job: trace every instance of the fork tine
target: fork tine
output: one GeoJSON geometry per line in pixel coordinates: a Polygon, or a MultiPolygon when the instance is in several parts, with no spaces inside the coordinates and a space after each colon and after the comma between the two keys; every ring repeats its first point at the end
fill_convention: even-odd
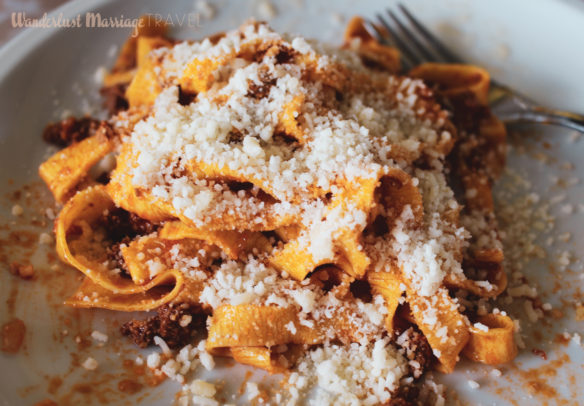
{"type": "MultiPolygon", "coordinates": [[[[379,29],[377,25],[372,22],[368,20],[365,20],[365,27],[369,32],[372,36],[376,37],[379,42],[390,46],[395,48],[399,48],[394,39],[385,32],[379,29]]],[[[402,67],[406,70],[410,70],[415,66],[408,57],[402,54],[401,53],[402,67]]]]}
{"type": "Polygon", "coordinates": [[[416,36],[392,11],[388,9],[387,12],[392,19],[397,25],[399,28],[405,35],[413,44],[417,52],[427,61],[435,61],[438,59],[436,55],[430,51],[426,45],[422,44],[420,40],[416,36]]]}
{"type": "Polygon", "coordinates": [[[369,33],[371,36],[376,37],[379,42],[384,42],[394,47],[396,46],[395,41],[389,36],[385,34],[387,33],[382,32],[374,23],[367,19],[364,20],[364,25],[366,29],[369,33]]]}
{"type": "Polygon", "coordinates": [[[450,62],[462,63],[462,60],[452,52],[436,37],[427,29],[425,27],[420,21],[416,19],[402,3],[399,3],[398,6],[411,23],[419,32],[424,38],[427,41],[433,46],[436,51],[440,53],[443,58],[450,62]]]}
{"type": "Polygon", "coordinates": [[[421,61],[419,56],[412,52],[410,48],[406,42],[390,25],[381,14],[377,13],[376,16],[379,21],[382,25],[391,35],[391,36],[396,43],[399,49],[402,54],[402,57],[409,67],[417,66],[421,61]]]}

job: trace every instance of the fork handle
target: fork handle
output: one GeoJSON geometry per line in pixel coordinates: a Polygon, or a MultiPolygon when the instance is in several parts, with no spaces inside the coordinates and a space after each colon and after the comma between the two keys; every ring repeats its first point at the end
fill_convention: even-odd
{"type": "Polygon", "coordinates": [[[540,107],[534,107],[521,111],[517,111],[499,114],[499,119],[506,123],[513,122],[534,122],[544,124],[552,124],[561,126],[572,129],[584,134],[584,116],[573,113],[540,107]]]}
{"type": "Polygon", "coordinates": [[[540,106],[531,99],[496,82],[492,81],[492,85],[489,94],[489,103],[496,116],[505,123],[520,122],[531,122],[557,125],[572,129],[584,134],[584,115],[552,109],[540,106]]]}

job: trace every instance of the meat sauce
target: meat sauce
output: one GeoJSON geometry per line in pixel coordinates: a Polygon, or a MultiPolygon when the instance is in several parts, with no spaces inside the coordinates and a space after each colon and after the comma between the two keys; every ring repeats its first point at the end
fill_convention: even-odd
{"type": "Polygon", "coordinates": [[[196,314],[191,306],[186,304],[179,305],[164,305],[157,309],[157,315],[144,320],[132,320],[124,324],[121,328],[122,334],[131,338],[135,344],[142,348],[152,345],[155,336],[161,337],[167,344],[171,348],[179,348],[187,344],[191,341],[193,331],[202,325],[202,318],[196,314]]]}
{"type": "Polygon", "coordinates": [[[23,344],[26,331],[26,327],[23,321],[17,318],[15,318],[2,325],[2,340],[1,351],[8,353],[16,353],[19,351],[23,344]]]}

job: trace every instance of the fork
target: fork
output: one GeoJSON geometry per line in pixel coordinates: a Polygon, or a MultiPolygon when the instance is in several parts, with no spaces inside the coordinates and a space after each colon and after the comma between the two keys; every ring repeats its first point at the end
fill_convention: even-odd
{"type": "MultiPolygon", "coordinates": [[[[434,35],[402,4],[397,4],[402,16],[398,16],[398,13],[388,9],[386,18],[381,13],[376,14],[379,26],[368,20],[364,20],[366,28],[380,43],[396,47],[401,52],[402,64],[406,70],[410,69],[425,62],[454,63],[464,63],[464,61],[451,51],[434,35]],[[379,28],[380,25],[386,32],[379,28]]],[[[488,98],[491,109],[499,119],[506,123],[521,122],[527,122],[558,125],[584,133],[584,116],[574,113],[556,110],[540,106],[535,102],[497,81],[492,79],[488,98]]]]}

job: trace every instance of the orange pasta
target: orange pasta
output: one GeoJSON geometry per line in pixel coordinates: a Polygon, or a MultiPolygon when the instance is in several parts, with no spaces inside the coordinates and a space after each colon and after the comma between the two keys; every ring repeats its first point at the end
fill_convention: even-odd
{"type": "MultiPolygon", "coordinates": [[[[150,23],[123,47],[117,63],[105,80],[105,86],[124,86],[128,110],[116,113],[96,134],[59,152],[42,165],[39,171],[58,201],[66,202],[55,223],[59,257],[85,275],[83,283],[67,303],[79,307],[98,307],[122,311],[153,310],[170,315],[177,337],[170,337],[170,343],[189,344],[193,317],[207,317],[205,351],[279,374],[334,353],[339,366],[358,353],[382,360],[383,374],[396,378],[379,390],[367,387],[355,397],[371,396],[383,404],[396,392],[401,378],[415,373],[405,358],[414,351],[418,368],[452,372],[462,354],[475,361],[491,364],[511,361],[516,354],[512,320],[497,313],[478,317],[471,308],[463,308],[455,297],[494,298],[503,292],[507,282],[490,189],[501,168],[505,130],[485,104],[490,76],[480,67],[427,63],[399,77],[399,52],[376,42],[363,27],[363,19],[355,18],[349,23],[342,52],[319,48],[302,39],[282,37],[261,23],[247,23],[241,29],[198,42],[178,42],[165,37],[166,27],[150,23]],[[89,169],[110,152],[115,152],[116,164],[104,186],[90,179],[89,169]],[[463,185],[464,196],[456,196],[450,183],[450,175],[463,185]],[[419,338],[416,345],[407,339],[411,333],[419,338]],[[488,153],[484,160],[475,158],[479,151],[488,153]],[[441,106],[433,92],[449,103],[441,106]]],[[[163,337],[166,331],[161,328],[139,338],[163,337]]]]}

